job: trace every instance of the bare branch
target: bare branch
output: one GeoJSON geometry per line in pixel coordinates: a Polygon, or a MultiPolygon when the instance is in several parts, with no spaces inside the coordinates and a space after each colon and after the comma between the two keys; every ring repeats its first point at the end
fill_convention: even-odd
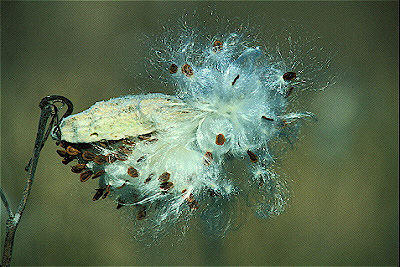
{"type": "Polygon", "coordinates": [[[13,214],[8,202],[6,197],[4,193],[3,192],[2,188],[0,188],[0,195],[3,203],[7,211],[8,215],[8,217],[13,217],[13,214]]]}
{"type": "Polygon", "coordinates": [[[45,142],[50,134],[53,127],[56,127],[56,134],[59,134],[58,124],[60,120],[58,117],[58,110],[55,104],[57,102],[65,104],[68,108],[67,110],[61,119],[71,114],[73,109],[71,101],[64,97],[55,95],[43,98],[39,105],[41,109],[41,113],[32,157],[29,162],[26,169],[28,172],[27,182],[19,205],[15,214],[13,215],[6,198],[2,191],[0,191],[3,202],[7,209],[9,216],[6,223],[6,233],[3,251],[2,266],[9,266],[12,258],[12,252],[15,234],[17,228],[26,205],[29,196],[33,181],[41,150],[43,147],[45,142]],[[48,122],[49,118],[51,118],[50,124],[48,122]]]}

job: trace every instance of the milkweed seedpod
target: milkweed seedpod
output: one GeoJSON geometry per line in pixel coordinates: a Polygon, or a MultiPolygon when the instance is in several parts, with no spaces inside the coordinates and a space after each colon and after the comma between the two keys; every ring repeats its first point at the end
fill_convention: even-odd
{"type": "Polygon", "coordinates": [[[109,197],[117,203],[117,209],[123,207],[141,222],[136,222],[137,232],[157,236],[179,220],[186,222],[190,216],[198,216],[211,225],[222,237],[227,230],[233,218],[235,203],[250,203],[246,208],[251,208],[260,217],[272,217],[283,212],[289,197],[286,181],[273,171],[274,159],[278,157],[275,149],[286,142],[292,144],[298,133],[303,119],[312,118],[312,113],[289,111],[296,108],[295,98],[288,98],[295,86],[298,93],[312,87],[315,83],[310,82],[307,72],[310,68],[300,69],[302,62],[283,62],[284,54],[277,57],[262,44],[254,45],[245,33],[224,34],[217,37],[199,35],[189,31],[163,49],[157,49],[157,60],[152,60],[152,65],[160,64],[160,74],[151,76],[165,78],[176,91],[175,95],[156,93],[125,96],[98,102],[85,111],[62,119],[53,135],[63,150],[57,151],[64,164],[77,160],[70,169],[79,174],[82,182],[97,178],[98,188],[92,200],[109,197]],[[243,164],[235,164],[235,175],[229,172],[227,161],[232,159],[243,160],[243,164]],[[303,76],[298,82],[296,72],[286,72],[283,66],[291,66],[303,76]],[[245,165],[244,171],[239,170],[245,165]]]}

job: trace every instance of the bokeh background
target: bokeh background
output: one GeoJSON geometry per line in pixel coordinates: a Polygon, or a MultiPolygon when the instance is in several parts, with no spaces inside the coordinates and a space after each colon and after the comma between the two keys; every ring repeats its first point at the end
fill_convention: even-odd
{"type": "MultiPolygon", "coordinates": [[[[187,12],[186,22],[197,24],[207,20],[212,31],[216,15],[224,19],[232,19],[258,30],[260,40],[271,40],[271,31],[276,33],[275,39],[283,43],[288,36],[286,28],[306,40],[309,36],[333,58],[327,74],[335,76],[334,83],[324,91],[307,94],[301,105],[318,115],[319,122],[304,126],[300,140],[281,162],[282,172],[293,180],[294,197],[287,212],[274,219],[260,219],[248,212],[243,225],[220,241],[212,241],[195,221],[183,240],[168,234],[158,246],[147,247],[132,238],[131,225],[110,200],[91,202],[95,182],[82,184],[69,168],[61,164],[53,142],[49,141],[43,150],[30,198],[16,236],[13,265],[398,265],[398,69],[398,2],[223,2],[210,4],[206,2],[1,2],[1,185],[15,209],[20,199],[26,175],[23,170],[31,155],[39,114],[38,103],[43,96],[54,94],[66,96],[75,103],[75,113],[84,110],[97,101],[127,94],[146,92],[172,92],[168,88],[146,78],[146,63],[150,48],[158,42],[153,36],[163,35],[164,27],[180,29],[179,19],[187,12]]],[[[2,205],[1,231],[3,243],[5,218],[2,205]]]]}

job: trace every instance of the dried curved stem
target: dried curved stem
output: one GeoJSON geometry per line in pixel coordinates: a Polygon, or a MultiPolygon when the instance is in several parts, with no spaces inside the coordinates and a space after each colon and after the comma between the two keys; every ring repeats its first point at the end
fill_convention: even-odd
{"type": "Polygon", "coordinates": [[[53,127],[57,128],[60,120],[58,117],[58,110],[55,103],[64,103],[68,108],[64,115],[61,118],[61,119],[71,114],[73,109],[73,106],[70,100],[62,96],[53,95],[43,98],[39,105],[41,109],[41,113],[32,157],[27,166],[28,176],[27,180],[20,203],[15,214],[13,214],[6,197],[2,190],[0,189],[1,198],[8,212],[9,217],[6,223],[6,232],[5,241],[3,249],[2,266],[9,266],[12,258],[12,252],[15,234],[17,228],[26,205],[29,196],[33,181],[41,150],[43,147],[45,142],[50,134],[53,127]],[[51,118],[50,124],[48,122],[49,118],[51,118]]]}

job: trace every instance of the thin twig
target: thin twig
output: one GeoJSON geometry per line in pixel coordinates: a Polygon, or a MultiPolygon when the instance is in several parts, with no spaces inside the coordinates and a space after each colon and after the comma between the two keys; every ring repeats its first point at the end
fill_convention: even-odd
{"type": "MultiPolygon", "coordinates": [[[[67,98],[60,96],[49,96],[44,98],[43,98],[39,105],[41,109],[41,113],[32,157],[27,166],[28,176],[26,185],[19,205],[14,216],[13,214],[7,200],[1,189],[1,198],[9,213],[9,217],[6,223],[6,233],[3,251],[2,266],[9,266],[12,258],[12,252],[15,234],[26,205],[30,192],[39,158],[41,149],[43,148],[45,142],[50,134],[52,128],[54,127],[58,128],[58,110],[54,103],[56,102],[60,102],[67,105],[68,109],[61,119],[71,114],[73,109],[73,105],[67,98]],[[48,126],[47,125],[50,117],[52,118],[48,126]]],[[[57,129],[57,134],[59,134],[59,129],[57,129]]]]}
{"type": "Polygon", "coordinates": [[[3,203],[7,211],[9,219],[11,217],[13,217],[13,214],[9,204],[6,197],[1,188],[0,189],[0,195],[3,203]]]}

